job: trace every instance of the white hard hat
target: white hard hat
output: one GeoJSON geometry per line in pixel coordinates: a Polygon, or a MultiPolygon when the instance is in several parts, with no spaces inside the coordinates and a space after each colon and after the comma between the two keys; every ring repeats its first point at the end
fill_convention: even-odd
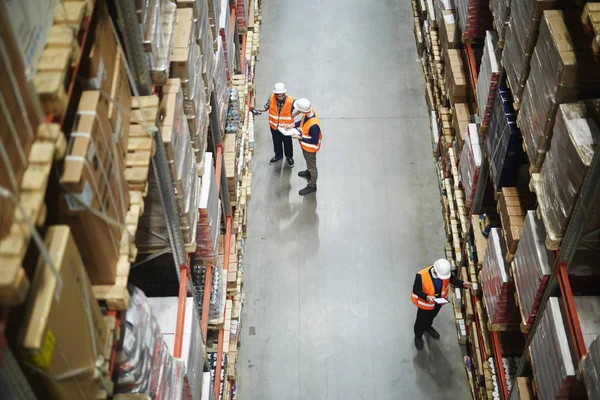
{"type": "Polygon", "coordinates": [[[433,267],[436,273],[439,277],[441,279],[446,279],[450,278],[451,274],[451,265],[449,261],[445,259],[437,259],[434,264],[433,267]]]}
{"type": "Polygon", "coordinates": [[[295,102],[294,107],[298,110],[306,113],[311,111],[311,103],[308,99],[304,98],[300,98],[295,102]]]}
{"type": "Polygon", "coordinates": [[[278,94],[282,94],[287,92],[287,89],[284,83],[280,82],[279,82],[275,84],[273,88],[273,93],[278,94]]]}

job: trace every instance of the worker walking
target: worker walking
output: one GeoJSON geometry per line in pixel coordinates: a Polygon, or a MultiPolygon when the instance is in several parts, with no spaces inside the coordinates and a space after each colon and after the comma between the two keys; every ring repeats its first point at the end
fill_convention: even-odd
{"type": "Polygon", "coordinates": [[[449,283],[460,288],[464,288],[468,289],[472,287],[472,283],[463,281],[451,274],[451,266],[448,260],[444,259],[438,259],[433,265],[425,268],[417,273],[415,279],[411,295],[411,299],[418,308],[416,320],[414,326],[414,342],[417,349],[422,350],[424,346],[422,338],[423,333],[428,333],[433,339],[439,339],[440,335],[432,326],[433,321],[443,305],[447,303],[449,283]]]}
{"type": "Polygon", "coordinates": [[[280,127],[284,128],[293,122],[295,116],[300,113],[294,111],[294,99],[286,94],[287,89],[284,83],[278,82],[273,86],[273,92],[262,109],[256,109],[252,108],[251,110],[255,115],[264,112],[269,111],[269,123],[272,136],[274,151],[275,155],[270,160],[269,164],[274,164],[286,157],[287,163],[290,168],[294,166],[292,137],[283,135],[279,130],[280,127]]]}
{"type": "Polygon", "coordinates": [[[308,99],[302,98],[295,102],[295,107],[299,112],[303,114],[301,120],[296,122],[294,126],[298,129],[300,134],[294,134],[293,137],[299,140],[307,166],[307,170],[298,172],[298,176],[308,180],[307,186],[298,192],[302,196],[317,192],[317,181],[318,175],[316,155],[321,146],[322,134],[318,117],[311,105],[311,103],[308,99]]]}

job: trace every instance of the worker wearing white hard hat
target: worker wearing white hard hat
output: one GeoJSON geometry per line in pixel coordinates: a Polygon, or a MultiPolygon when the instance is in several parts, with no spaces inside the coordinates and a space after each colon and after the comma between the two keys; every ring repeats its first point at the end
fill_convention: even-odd
{"type": "Polygon", "coordinates": [[[417,349],[422,350],[424,346],[422,336],[425,332],[434,339],[439,339],[440,335],[433,327],[433,321],[444,304],[448,303],[448,292],[450,284],[457,287],[468,289],[472,287],[472,283],[463,281],[455,276],[451,274],[451,265],[449,261],[445,259],[437,259],[433,265],[425,268],[417,273],[415,279],[411,295],[411,299],[418,308],[417,315],[414,326],[414,332],[415,336],[414,341],[417,349]]]}
{"type": "Polygon", "coordinates": [[[272,165],[283,159],[285,155],[288,166],[292,167],[294,166],[292,137],[281,134],[284,127],[294,122],[294,117],[299,114],[294,108],[294,99],[287,95],[287,89],[284,83],[279,82],[274,85],[272,93],[262,109],[250,109],[256,116],[263,112],[269,111],[269,123],[272,136],[274,150],[274,154],[269,163],[272,165]]]}
{"type": "Polygon", "coordinates": [[[321,146],[322,134],[321,127],[319,119],[312,106],[310,101],[304,97],[296,101],[295,108],[303,115],[300,121],[297,121],[294,125],[290,125],[289,128],[295,127],[299,133],[291,136],[299,141],[307,165],[307,169],[298,173],[299,176],[308,180],[307,186],[298,192],[302,196],[316,192],[317,188],[317,181],[318,175],[316,155],[321,146]]]}

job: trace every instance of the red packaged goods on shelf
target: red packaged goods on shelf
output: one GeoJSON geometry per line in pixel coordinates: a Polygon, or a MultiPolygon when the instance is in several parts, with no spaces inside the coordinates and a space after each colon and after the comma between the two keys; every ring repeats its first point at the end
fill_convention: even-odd
{"type": "Polygon", "coordinates": [[[493,18],[489,6],[489,0],[457,0],[457,5],[458,17],[463,35],[463,40],[466,41],[485,37],[485,32],[493,28],[493,18]]]}
{"type": "Polygon", "coordinates": [[[478,132],[477,124],[468,124],[467,133],[465,136],[465,140],[460,159],[460,181],[464,190],[467,208],[470,208],[476,190],[476,186],[483,160],[483,153],[482,142],[478,132]]]}
{"type": "Polygon", "coordinates": [[[499,39],[500,47],[502,47],[504,43],[507,28],[509,21],[511,10],[511,0],[490,0],[489,3],[490,10],[493,16],[494,24],[499,39]]]}
{"type": "Polygon", "coordinates": [[[240,34],[246,33],[247,29],[247,25],[249,12],[249,7],[248,0],[237,0],[236,13],[237,23],[240,34]]]}
{"type": "MultiPolygon", "coordinates": [[[[548,238],[547,245],[553,249],[557,247],[566,229],[583,181],[600,140],[600,100],[590,100],[579,102],[560,105],[552,138],[550,149],[546,156],[537,180],[533,180],[548,238]]],[[[584,232],[585,239],[589,245],[597,244],[600,240],[600,235],[596,232],[600,227],[600,214],[597,201],[593,211],[587,220],[584,232]],[[585,234],[594,232],[591,236],[585,234]]]]}
{"type": "Polygon", "coordinates": [[[479,115],[481,122],[480,130],[484,134],[490,124],[490,119],[496,97],[496,92],[498,87],[501,67],[500,64],[500,52],[498,48],[498,39],[497,34],[493,31],[487,31],[486,34],[485,42],[476,89],[479,115]]]}
{"type": "Polygon", "coordinates": [[[578,398],[584,395],[582,386],[577,379],[577,367],[574,363],[567,334],[568,329],[564,324],[559,299],[551,296],[544,310],[538,327],[531,341],[529,350],[539,399],[578,398]]]}
{"type": "MultiPolygon", "coordinates": [[[[223,51],[225,58],[225,67],[227,80],[229,81],[234,73],[234,56],[235,50],[234,45],[233,32],[231,24],[231,17],[229,12],[225,11],[221,13],[219,20],[219,30],[218,30],[220,39],[223,45],[223,51]]],[[[228,0],[221,0],[221,4],[222,10],[228,10],[228,0]]]]}
{"type": "Polygon", "coordinates": [[[492,325],[505,326],[512,325],[519,322],[520,318],[514,297],[515,289],[513,281],[509,274],[508,267],[506,260],[506,249],[500,228],[492,228],[488,237],[488,241],[482,269],[480,273],[480,280],[487,310],[489,321],[492,325]]]}
{"type": "Polygon", "coordinates": [[[531,63],[530,75],[526,85],[519,116],[519,120],[532,170],[538,172],[544,160],[545,153],[549,150],[558,104],[596,97],[600,91],[600,71],[592,53],[584,43],[584,34],[578,17],[575,13],[553,10],[545,11],[538,40],[531,63]]]}
{"type": "Polygon", "coordinates": [[[535,211],[528,211],[525,220],[518,248],[515,255],[513,266],[513,271],[516,289],[518,295],[522,320],[524,325],[528,325],[532,324],[538,311],[538,307],[544,290],[552,272],[554,261],[552,253],[546,249],[544,242],[546,235],[543,223],[538,219],[535,211]]]}

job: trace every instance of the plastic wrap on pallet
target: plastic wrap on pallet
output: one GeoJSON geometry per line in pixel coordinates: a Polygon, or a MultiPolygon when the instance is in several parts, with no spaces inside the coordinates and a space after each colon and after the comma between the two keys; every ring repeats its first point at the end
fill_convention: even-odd
{"type": "Polygon", "coordinates": [[[518,101],[522,99],[523,92],[529,72],[529,65],[538,38],[538,34],[544,10],[566,7],[571,2],[568,0],[526,0],[516,1],[511,1],[510,8],[510,17],[506,32],[502,60],[511,90],[518,101]]]}
{"type": "Polygon", "coordinates": [[[587,354],[581,361],[580,365],[586,388],[588,399],[596,399],[600,398],[600,336],[595,338],[587,350],[587,354]]]}
{"type": "Polygon", "coordinates": [[[214,39],[213,32],[210,25],[208,14],[208,3],[201,1],[202,6],[199,13],[196,23],[197,28],[196,31],[197,36],[196,40],[200,47],[200,51],[202,60],[202,64],[201,75],[204,82],[205,96],[208,102],[213,89],[213,84],[212,75],[214,67],[215,58],[214,47],[214,39]]]}
{"type": "Polygon", "coordinates": [[[500,65],[500,56],[501,52],[498,48],[498,35],[493,31],[487,31],[486,34],[485,42],[476,89],[479,114],[482,132],[489,128],[491,114],[496,98],[496,93],[499,82],[501,66],[500,65]]]}
{"type": "Polygon", "coordinates": [[[513,98],[503,78],[497,90],[496,97],[490,118],[490,125],[487,132],[486,143],[486,149],[492,178],[496,192],[503,186],[519,186],[519,173],[522,165],[527,164],[527,158],[523,150],[521,132],[517,125],[517,115],[513,106],[513,98]]]}
{"type": "MultiPolygon", "coordinates": [[[[194,297],[188,297],[186,303],[182,342],[180,365],[177,367],[184,369],[176,371],[174,378],[178,378],[181,372],[187,377],[192,393],[199,393],[201,389],[204,364],[204,352],[205,348],[202,337],[201,324],[201,315],[194,301],[194,297]]],[[[163,338],[168,347],[171,354],[173,354],[174,348],[176,329],[176,319],[178,304],[178,297],[155,297],[147,299],[156,317],[162,333],[163,338]]],[[[195,394],[192,398],[196,399],[198,398],[195,394]]],[[[176,398],[174,397],[166,397],[165,399],[176,398]]],[[[178,386],[175,390],[179,390],[178,386]]]]}
{"type": "Polygon", "coordinates": [[[219,196],[213,164],[213,157],[212,153],[206,153],[205,168],[201,181],[202,183],[198,207],[199,211],[199,218],[197,224],[196,241],[197,247],[194,256],[197,263],[204,263],[204,265],[215,265],[217,260],[218,252],[217,253],[218,236],[220,229],[220,217],[219,196]]]}
{"type": "MultiPolygon", "coordinates": [[[[536,188],[544,223],[550,239],[557,240],[563,236],[582,184],[595,152],[596,148],[600,142],[600,100],[589,100],[580,102],[564,104],[560,105],[549,152],[547,154],[539,175],[539,182],[536,188]]],[[[592,214],[587,220],[584,233],[593,232],[600,228],[600,215],[597,204],[592,214]]],[[[599,236],[597,232],[591,240],[597,244],[599,236]]]]}
{"type": "Polygon", "coordinates": [[[223,45],[221,41],[217,41],[217,49],[215,53],[215,60],[213,76],[214,82],[214,91],[217,110],[212,111],[217,113],[220,129],[224,129],[224,125],[225,123],[227,110],[229,102],[228,100],[229,92],[227,76],[225,70],[225,56],[223,50],[223,45]]]}
{"type": "Polygon", "coordinates": [[[514,257],[513,271],[516,288],[520,304],[520,310],[523,322],[527,325],[532,324],[537,313],[541,298],[551,274],[554,263],[552,252],[548,251],[545,245],[545,241],[546,233],[542,222],[538,219],[535,211],[528,211],[525,220],[518,247],[514,257]]]}
{"type": "Polygon", "coordinates": [[[586,350],[591,345],[594,339],[600,335],[600,297],[596,296],[574,296],[573,298],[579,322],[579,326],[586,350]]]}
{"type": "Polygon", "coordinates": [[[538,171],[549,148],[555,119],[559,104],[597,96],[600,89],[600,71],[591,52],[586,50],[583,30],[576,13],[553,10],[544,12],[538,40],[531,62],[531,70],[526,85],[519,117],[520,125],[529,159],[534,172],[538,171]]]}
{"type": "Polygon", "coordinates": [[[530,348],[529,348],[538,396],[541,399],[571,398],[579,393],[576,375],[576,365],[574,365],[567,334],[567,329],[564,324],[559,299],[555,297],[550,297],[541,317],[538,327],[531,340],[530,348]]]}
{"type": "Polygon", "coordinates": [[[131,298],[129,306],[125,313],[122,324],[123,336],[123,346],[116,356],[116,376],[115,393],[124,394],[145,394],[155,399],[167,399],[176,392],[182,378],[180,367],[173,358],[162,336],[160,327],[149,303],[143,292],[135,287],[130,287],[131,298]]]}
{"type": "Polygon", "coordinates": [[[211,292],[210,298],[209,319],[209,323],[214,324],[222,323],[222,319],[224,316],[226,297],[226,293],[227,275],[221,266],[217,265],[213,269],[211,292]]]}
{"type": "Polygon", "coordinates": [[[461,30],[464,39],[470,40],[480,38],[484,38],[487,30],[492,29],[493,25],[493,18],[489,6],[489,0],[456,0],[457,12],[461,30]]]}
{"type": "Polygon", "coordinates": [[[238,134],[240,127],[240,111],[239,94],[237,88],[229,89],[229,104],[227,114],[225,129],[225,134],[238,134]]]}
{"type": "MultiPolygon", "coordinates": [[[[217,353],[211,352],[207,353],[208,365],[210,372],[211,379],[214,385],[217,363],[218,361],[221,366],[221,375],[220,380],[221,384],[219,390],[219,395],[216,400],[220,400],[223,398],[225,377],[227,366],[228,360],[227,353],[223,351],[222,355],[221,360],[217,361],[217,353]]],[[[211,394],[211,399],[214,399],[213,395],[214,391],[211,394]]]]}
{"type": "Polygon", "coordinates": [[[480,280],[490,323],[501,325],[509,325],[519,321],[519,316],[514,297],[515,290],[513,281],[509,274],[508,265],[506,261],[506,247],[500,228],[492,228],[489,233],[485,256],[483,262],[483,266],[480,275],[480,280]]]}
{"type": "Polygon", "coordinates": [[[434,4],[435,20],[437,21],[438,25],[441,24],[441,20],[442,20],[444,12],[445,11],[455,10],[455,1],[453,0],[434,0],[434,4]]]}
{"type": "Polygon", "coordinates": [[[471,207],[476,188],[480,170],[483,160],[483,151],[481,139],[479,135],[477,124],[468,124],[468,133],[465,137],[465,142],[461,153],[459,169],[460,181],[464,190],[467,208],[471,207]]]}
{"type": "MultiPolygon", "coordinates": [[[[219,21],[219,37],[223,45],[223,49],[225,62],[225,68],[227,80],[230,80],[234,73],[234,59],[235,53],[233,33],[231,23],[231,16],[229,12],[226,11],[221,13],[219,21]]],[[[228,0],[221,0],[221,6],[223,10],[228,10],[228,0]]]]}
{"type": "Polygon", "coordinates": [[[506,32],[509,21],[511,10],[511,0],[490,0],[489,3],[490,9],[493,16],[494,24],[500,42],[504,43],[506,32]]]}
{"type": "Polygon", "coordinates": [[[175,14],[177,6],[175,2],[170,0],[145,0],[142,4],[141,14],[143,39],[143,44],[146,51],[146,57],[152,80],[155,84],[161,84],[165,83],[169,76],[170,58],[173,41],[173,36],[175,21],[175,14]]]}

